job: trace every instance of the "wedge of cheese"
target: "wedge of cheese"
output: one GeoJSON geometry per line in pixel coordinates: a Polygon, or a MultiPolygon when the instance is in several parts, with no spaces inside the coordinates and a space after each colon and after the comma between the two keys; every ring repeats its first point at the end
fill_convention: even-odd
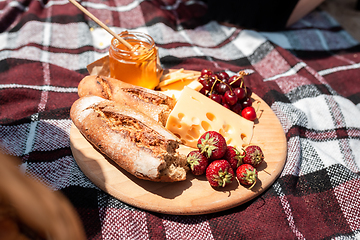
{"type": "Polygon", "coordinates": [[[197,142],[199,138],[204,132],[212,130],[221,133],[225,138],[228,145],[239,148],[250,143],[253,135],[253,131],[254,123],[241,117],[237,114],[219,104],[193,89],[186,87],[185,86],[174,108],[170,114],[165,127],[179,137],[186,146],[196,148],[197,142]]]}

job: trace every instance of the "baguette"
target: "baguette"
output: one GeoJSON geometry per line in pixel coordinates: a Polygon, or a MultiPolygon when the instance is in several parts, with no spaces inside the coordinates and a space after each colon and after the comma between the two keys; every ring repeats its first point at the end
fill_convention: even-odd
{"type": "Polygon", "coordinates": [[[79,84],[78,89],[78,93],[79,97],[83,97],[87,95],[93,95],[117,102],[125,102],[130,105],[137,108],[138,110],[151,117],[158,122],[165,126],[168,117],[175,104],[175,100],[163,94],[156,91],[126,83],[116,79],[102,76],[91,75],[83,78],[79,84]]]}
{"type": "Polygon", "coordinates": [[[74,124],[88,141],[97,149],[126,171],[141,179],[149,180],[159,182],[172,182],[185,180],[188,169],[186,160],[186,156],[181,154],[176,151],[179,146],[180,142],[178,138],[153,119],[124,102],[117,102],[104,99],[97,96],[85,96],[75,101],[72,106],[70,112],[70,116],[74,124]]]}

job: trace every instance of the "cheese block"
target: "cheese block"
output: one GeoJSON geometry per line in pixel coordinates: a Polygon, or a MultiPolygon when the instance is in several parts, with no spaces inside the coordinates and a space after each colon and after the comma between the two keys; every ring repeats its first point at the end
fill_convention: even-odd
{"type": "Polygon", "coordinates": [[[228,145],[239,148],[249,144],[253,135],[254,122],[244,119],[244,118],[219,104],[193,89],[185,87],[182,92],[173,110],[172,110],[166,123],[166,128],[179,137],[184,145],[191,147],[196,148],[197,142],[200,136],[207,131],[216,131],[222,134],[225,138],[228,145]]]}

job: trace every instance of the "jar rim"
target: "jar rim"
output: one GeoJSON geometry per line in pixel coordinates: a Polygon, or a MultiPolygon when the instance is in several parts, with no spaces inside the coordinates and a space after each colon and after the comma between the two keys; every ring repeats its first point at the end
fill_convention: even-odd
{"type": "MultiPolygon", "coordinates": [[[[155,48],[155,43],[152,37],[149,35],[145,33],[136,31],[124,31],[119,34],[117,34],[125,40],[133,39],[136,40],[148,43],[149,44],[149,48],[145,48],[148,50],[146,51],[144,51],[142,55],[146,54],[151,51],[155,48]]],[[[111,45],[110,46],[115,52],[124,54],[128,54],[132,52],[129,48],[120,49],[116,47],[116,46],[121,43],[114,37],[111,41],[111,45]]]]}

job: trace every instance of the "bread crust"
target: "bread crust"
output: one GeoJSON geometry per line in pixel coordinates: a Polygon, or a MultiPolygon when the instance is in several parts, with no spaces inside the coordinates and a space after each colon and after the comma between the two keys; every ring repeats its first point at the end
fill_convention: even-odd
{"type": "Polygon", "coordinates": [[[129,105],[127,102],[117,102],[104,99],[97,96],[93,96],[89,95],[81,98],[74,102],[70,111],[70,116],[75,125],[87,140],[97,149],[121,167],[138,178],[152,181],[171,182],[185,180],[188,169],[185,156],[176,152],[180,142],[178,138],[153,119],[129,105]]]}
{"type": "Polygon", "coordinates": [[[108,77],[94,75],[90,75],[83,78],[78,86],[78,94],[80,98],[89,95],[93,95],[117,102],[126,102],[130,105],[137,108],[140,111],[151,117],[165,126],[168,117],[175,104],[175,100],[163,94],[156,91],[126,83],[116,79],[108,77]]]}

